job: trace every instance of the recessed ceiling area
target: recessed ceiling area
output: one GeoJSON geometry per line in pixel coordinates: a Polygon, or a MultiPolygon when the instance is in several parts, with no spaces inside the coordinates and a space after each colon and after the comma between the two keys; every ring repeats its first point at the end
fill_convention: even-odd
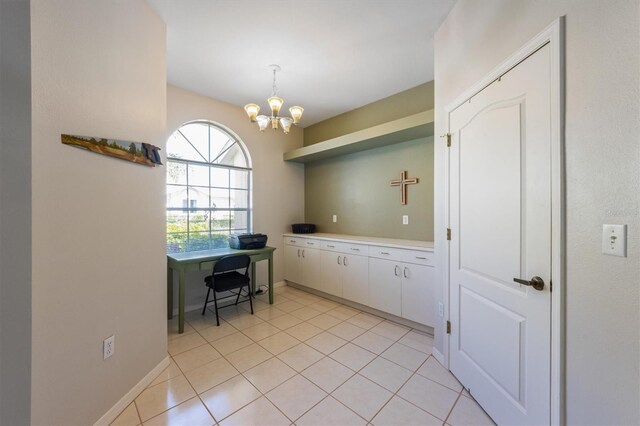
{"type": "Polygon", "coordinates": [[[272,75],[269,64],[279,64],[282,68],[277,77],[278,95],[284,99],[284,111],[294,104],[306,108],[300,126],[304,127],[408,89],[433,79],[433,35],[454,4],[456,0],[298,0],[147,0],[167,24],[167,77],[170,84],[239,106],[254,102],[267,110],[266,99],[271,95],[272,75]]]}

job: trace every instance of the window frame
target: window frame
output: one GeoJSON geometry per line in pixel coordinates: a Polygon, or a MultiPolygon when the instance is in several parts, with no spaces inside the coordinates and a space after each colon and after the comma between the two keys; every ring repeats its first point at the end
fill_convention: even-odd
{"type": "Polygon", "coordinates": [[[169,206],[169,198],[165,204],[167,229],[169,224],[169,215],[173,212],[184,212],[186,217],[186,229],[182,232],[166,232],[166,254],[197,251],[218,248],[222,248],[213,243],[213,236],[224,234],[227,238],[235,232],[251,232],[253,227],[253,205],[252,201],[253,173],[251,158],[246,146],[237,134],[221,124],[207,120],[195,120],[181,124],[169,137],[167,141],[167,175],[166,188],[182,188],[186,193],[186,199],[181,206],[169,206]],[[211,159],[212,137],[212,130],[216,130],[226,135],[231,143],[220,151],[212,161],[215,161],[227,151],[237,144],[243,156],[246,167],[173,157],[170,156],[168,147],[172,138],[179,132],[182,138],[182,143],[188,143],[201,157],[202,154],[180,129],[192,124],[207,125],[208,158],[211,159]],[[202,248],[192,245],[191,235],[202,232],[191,230],[191,215],[198,212],[208,215],[207,221],[208,247],[202,248]],[[207,186],[189,183],[189,170],[191,165],[208,167],[209,180],[207,186]],[[170,164],[184,164],[184,183],[170,183],[169,176],[170,164]],[[197,198],[191,198],[191,193],[194,189],[208,192],[208,207],[200,206],[192,207],[193,200],[197,202],[197,198]],[[212,190],[227,190],[227,207],[216,207],[212,200],[212,190]],[[224,229],[214,229],[212,224],[216,212],[228,212],[228,226],[224,229]],[[232,185],[232,170],[247,172],[247,179],[246,188],[242,188],[232,185]],[[213,185],[211,172],[215,169],[228,171],[227,185],[213,185]],[[246,191],[246,207],[232,207],[233,191],[246,191]],[[244,212],[246,216],[246,228],[233,228],[233,215],[237,212],[244,212]],[[171,235],[185,236],[184,243],[170,243],[169,239],[171,235]],[[170,244],[183,245],[179,250],[170,250],[170,244]]]}

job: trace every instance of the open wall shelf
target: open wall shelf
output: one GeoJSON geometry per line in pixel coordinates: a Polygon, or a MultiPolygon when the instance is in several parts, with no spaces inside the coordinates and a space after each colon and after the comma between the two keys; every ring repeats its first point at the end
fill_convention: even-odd
{"type": "Polygon", "coordinates": [[[286,161],[304,163],[357,152],[425,137],[433,136],[434,130],[434,110],[429,110],[351,133],[284,153],[282,158],[286,161]]]}

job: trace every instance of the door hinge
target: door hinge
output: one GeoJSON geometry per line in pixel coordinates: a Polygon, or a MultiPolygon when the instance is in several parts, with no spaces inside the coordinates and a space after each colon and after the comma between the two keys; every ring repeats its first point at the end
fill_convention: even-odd
{"type": "Polygon", "coordinates": [[[553,285],[551,280],[550,279],[549,286],[550,288],[550,292],[554,291],[553,290],[553,285]]]}
{"type": "Polygon", "coordinates": [[[451,334],[451,323],[452,322],[448,321],[446,323],[446,332],[447,334],[451,334]]]}
{"type": "Polygon", "coordinates": [[[441,136],[442,138],[446,138],[447,147],[450,147],[451,145],[451,132],[450,134],[449,132],[441,136]]]}
{"type": "Polygon", "coordinates": [[[447,240],[451,240],[451,229],[449,228],[447,228],[446,234],[447,240]]]}

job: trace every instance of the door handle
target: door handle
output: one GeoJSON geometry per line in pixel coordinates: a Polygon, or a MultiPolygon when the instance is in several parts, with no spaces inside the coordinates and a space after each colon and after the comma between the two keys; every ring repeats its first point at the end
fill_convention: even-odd
{"type": "Polygon", "coordinates": [[[345,255],[343,258],[343,264],[344,266],[348,266],[347,259],[345,255]]]}
{"type": "Polygon", "coordinates": [[[408,278],[407,272],[408,268],[406,267],[404,267],[403,273],[403,277],[406,278],[408,278]]]}
{"type": "Polygon", "coordinates": [[[297,256],[300,257],[300,249],[298,249],[297,252],[297,256]]]}
{"type": "Polygon", "coordinates": [[[337,260],[338,265],[341,265],[341,257],[339,256],[338,255],[337,260]]]}
{"type": "Polygon", "coordinates": [[[400,276],[398,270],[400,269],[398,265],[396,265],[394,269],[394,275],[396,276],[400,276]]]}
{"type": "Polygon", "coordinates": [[[517,278],[514,278],[513,281],[520,284],[527,286],[533,287],[536,290],[541,291],[543,290],[545,285],[543,279],[538,276],[535,276],[529,281],[517,278]]]}
{"type": "Polygon", "coordinates": [[[305,258],[305,251],[306,250],[302,249],[302,257],[305,258]]]}

